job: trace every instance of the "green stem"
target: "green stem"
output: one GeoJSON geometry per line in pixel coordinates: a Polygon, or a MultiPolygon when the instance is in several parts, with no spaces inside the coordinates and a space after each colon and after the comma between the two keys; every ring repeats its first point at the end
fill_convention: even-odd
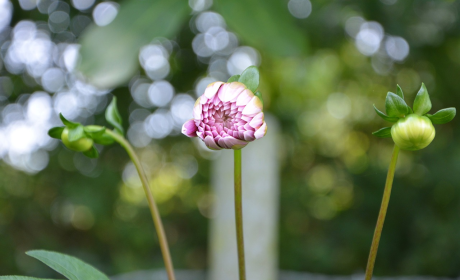
{"type": "Polygon", "coordinates": [[[148,202],[152,217],[157,233],[161,250],[165,264],[166,269],[169,280],[175,280],[173,265],[168,245],[166,236],[159,212],[151,191],[150,186],[148,179],[139,159],[130,143],[122,136],[110,130],[106,129],[106,133],[109,135],[124,148],[130,157],[136,168],[142,183],[148,202]]]}
{"type": "Polygon", "coordinates": [[[395,169],[398,157],[399,151],[399,147],[395,144],[392,156],[388,171],[385,187],[380,210],[374,234],[367,264],[365,276],[365,280],[371,280],[378,249],[380,239],[389,202],[390,198],[395,169]]]}
{"type": "Polygon", "coordinates": [[[241,150],[234,150],[234,182],[235,188],[234,192],[235,208],[236,235],[237,239],[238,261],[239,273],[239,280],[246,280],[245,265],[244,244],[243,227],[242,199],[242,187],[241,154],[241,150]]]}

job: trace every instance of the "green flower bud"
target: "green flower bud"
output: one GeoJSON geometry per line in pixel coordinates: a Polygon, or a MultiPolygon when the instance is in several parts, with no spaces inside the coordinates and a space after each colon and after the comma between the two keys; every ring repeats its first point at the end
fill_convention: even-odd
{"type": "Polygon", "coordinates": [[[65,146],[72,150],[79,152],[83,152],[87,151],[91,149],[93,145],[93,140],[90,138],[83,137],[75,141],[69,141],[69,130],[66,126],[63,131],[61,135],[62,142],[63,142],[65,146]]]}
{"type": "Polygon", "coordinates": [[[435,129],[431,122],[429,118],[415,114],[410,114],[405,117],[400,119],[392,126],[391,131],[391,135],[393,140],[398,147],[404,150],[411,150],[413,151],[425,148],[431,143],[435,136],[435,129]]]}

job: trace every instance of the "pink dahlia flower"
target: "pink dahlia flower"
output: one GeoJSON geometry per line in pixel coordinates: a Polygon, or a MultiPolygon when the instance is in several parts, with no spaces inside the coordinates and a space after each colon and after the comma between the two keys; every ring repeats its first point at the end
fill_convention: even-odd
{"type": "Polygon", "coordinates": [[[193,111],[194,118],[186,122],[182,128],[182,133],[189,137],[198,137],[202,139],[208,148],[215,150],[226,149],[240,149],[244,147],[253,140],[262,138],[267,133],[267,126],[264,120],[263,106],[261,100],[250,91],[243,83],[237,82],[226,83],[220,82],[216,82],[208,85],[204,93],[196,102],[193,111]]]}

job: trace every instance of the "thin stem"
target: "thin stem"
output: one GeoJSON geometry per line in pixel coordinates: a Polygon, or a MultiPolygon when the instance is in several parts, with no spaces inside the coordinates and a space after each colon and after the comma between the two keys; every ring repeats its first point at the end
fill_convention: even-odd
{"type": "Polygon", "coordinates": [[[367,264],[365,276],[365,280],[371,280],[378,249],[380,239],[389,202],[390,198],[395,169],[398,157],[399,151],[399,147],[395,144],[392,156],[388,171],[385,187],[380,210],[374,234],[367,264]]]}
{"type": "Polygon", "coordinates": [[[234,179],[235,191],[234,189],[235,211],[236,232],[237,240],[238,259],[239,275],[239,280],[246,280],[245,266],[244,243],[243,229],[242,198],[242,187],[241,154],[241,150],[234,150],[234,179]]]}
{"type": "Polygon", "coordinates": [[[113,137],[113,139],[121,145],[126,151],[130,157],[136,168],[142,183],[148,202],[152,217],[157,233],[161,250],[165,264],[166,269],[169,280],[175,280],[173,265],[168,245],[166,236],[159,212],[151,191],[150,186],[148,179],[139,159],[130,143],[122,136],[110,130],[106,129],[106,133],[113,137]]]}

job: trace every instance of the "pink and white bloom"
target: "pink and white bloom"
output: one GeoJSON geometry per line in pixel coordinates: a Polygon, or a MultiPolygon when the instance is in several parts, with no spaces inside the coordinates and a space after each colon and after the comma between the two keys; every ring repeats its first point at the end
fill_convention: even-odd
{"type": "Polygon", "coordinates": [[[263,137],[267,131],[267,126],[264,120],[263,106],[261,100],[250,91],[243,83],[237,82],[226,83],[220,82],[215,82],[208,85],[204,93],[196,102],[193,111],[193,118],[185,123],[182,128],[182,133],[189,137],[198,137],[202,139],[208,148],[215,150],[226,149],[240,149],[246,146],[250,142],[263,137]]]}

